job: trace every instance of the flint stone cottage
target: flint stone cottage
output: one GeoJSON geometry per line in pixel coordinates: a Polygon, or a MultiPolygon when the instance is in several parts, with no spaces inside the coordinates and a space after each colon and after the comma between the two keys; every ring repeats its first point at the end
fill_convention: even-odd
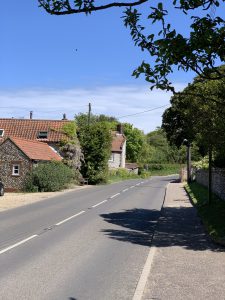
{"type": "Polygon", "coordinates": [[[61,161],[62,159],[48,144],[40,142],[28,140],[12,137],[11,137],[4,140],[0,147],[0,169],[1,179],[5,186],[6,191],[16,191],[21,190],[24,186],[26,178],[27,172],[31,170],[38,162],[44,162],[54,160],[61,161]]]}
{"type": "Polygon", "coordinates": [[[6,191],[15,191],[23,189],[27,173],[39,162],[44,162],[52,160],[62,160],[62,157],[58,154],[60,141],[68,139],[63,130],[63,126],[71,122],[65,119],[63,120],[37,120],[30,118],[32,119],[0,119],[0,177],[5,186],[6,191]]]}

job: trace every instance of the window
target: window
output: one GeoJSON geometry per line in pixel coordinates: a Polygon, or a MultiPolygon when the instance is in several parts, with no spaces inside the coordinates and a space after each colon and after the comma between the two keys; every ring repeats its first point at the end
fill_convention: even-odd
{"type": "Polygon", "coordinates": [[[0,137],[3,137],[4,135],[4,129],[0,129],[0,137]]]}
{"type": "Polygon", "coordinates": [[[47,139],[48,135],[48,132],[46,131],[41,131],[38,133],[38,137],[36,138],[41,139],[47,139]]]}
{"type": "Polygon", "coordinates": [[[111,157],[110,157],[109,161],[114,161],[114,153],[111,153],[111,157]]]}
{"type": "Polygon", "coordinates": [[[20,174],[20,165],[16,164],[12,166],[12,175],[17,176],[21,175],[20,174]]]}

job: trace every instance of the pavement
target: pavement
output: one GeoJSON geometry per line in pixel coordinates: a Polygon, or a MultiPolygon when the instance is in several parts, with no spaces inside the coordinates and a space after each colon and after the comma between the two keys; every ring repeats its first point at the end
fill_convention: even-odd
{"type": "Polygon", "coordinates": [[[195,209],[190,202],[182,183],[173,182],[168,185],[165,201],[153,240],[153,244],[151,248],[155,249],[153,258],[151,263],[150,270],[142,297],[142,300],[158,299],[163,300],[174,299],[178,300],[195,299],[202,300],[210,299],[225,300],[225,247],[219,246],[213,243],[206,234],[195,209]]]}

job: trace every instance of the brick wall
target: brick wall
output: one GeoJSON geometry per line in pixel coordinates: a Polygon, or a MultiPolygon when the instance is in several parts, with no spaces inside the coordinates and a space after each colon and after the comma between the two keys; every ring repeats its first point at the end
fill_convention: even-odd
{"type": "Polygon", "coordinates": [[[31,164],[30,160],[26,157],[24,153],[10,140],[6,140],[3,144],[0,145],[0,177],[2,181],[5,186],[6,191],[17,191],[23,189],[26,176],[28,171],[30,170],[31,164]],[[20,167],[20,172],[19,176],[12,175],[12,172],[13,164],[19,165],[20,167]]]}
{"type": "MultiPolygon", "coordinates": [[[[212,172],[212,191],[222,199],[225,200],[225,171],[224,169],[215,168],[212,172]]],[[[203,169],[196,171],[196,181],[201,184],[207,187],[208,187],[208,170],[204,170],[203,169]]]]}

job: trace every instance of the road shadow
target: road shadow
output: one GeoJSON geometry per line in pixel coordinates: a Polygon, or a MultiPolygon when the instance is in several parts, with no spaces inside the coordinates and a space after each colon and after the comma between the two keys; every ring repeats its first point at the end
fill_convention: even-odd
{"type": "Polygon", "coordinates": [[[194,207],[166,207],[160,212],[156,210],[140,209],[136,208],[131,210],[127,210],[119,212],[106,214],[102,214],[101,217],[108,223],[120,226],[122,228],[116,229],[111,228],[101,231],[110,238],[120,241],[145,246],[151,246],[153,234],[154,234],[154,246],[159,247],[164,247],[179,246],[190,250],[201,251],[208,250],[221,252],[225,252],[225,247],[214,244],[205,232],[203,227],[194,207]]]}
{"type": "Polygon", "coordinates": [[[160,212],[156,210],[136,209],[137,208],[130,210],[126,210],[121,212],[105,214],[102,214],[101,217],[103,217],[106,222],[123,227],[127,228],[129,230],[121,230],[111,229],[103,230],[103,232],[111,238],[126,242],[128,242],[145,246],[150,246],[152,241],[152,236],[158,219],[160,215],[160,212]]]}

